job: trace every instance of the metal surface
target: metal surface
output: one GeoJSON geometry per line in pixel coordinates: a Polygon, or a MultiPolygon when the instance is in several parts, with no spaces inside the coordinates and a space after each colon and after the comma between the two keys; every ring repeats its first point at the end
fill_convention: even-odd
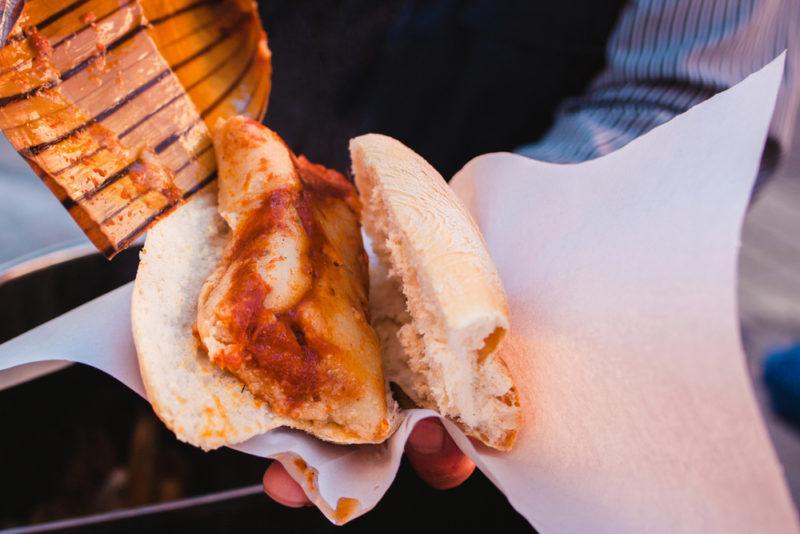
{"type": "MultiPolygon", "coordinates": [[[[60,245],[51,246],[22,257],[14,261],[0,264],[0,286],[13,283],[13,281],[29,274],[56,266],[67,261],[95,253],[95,248],[81,239],[60,245]]],[[[31,364],[0,373],[0,390],[15,386],[60,370],[72,365],[72,362],[62,361],[51,361],[31,364]]]]}
{"type": "MultiPolygon", "coordinates": [[[[9,305],[0,307],[0,342],[17,336],[132,279],[138,264],[138,250],[128,250],[111,262],[103,258],[90,243],[80,240],[45,248],[0,266],[0,301],[9,305]]],[[[130,408],[143,402],[120,387],[116,401],[98,389],[99,384],[112,381],[104,377],[91,378],[98,372],[76,365],[71,371],[5,393],[0,413],[5,419],[25,405],[24,412],[30,412],[30,429],[11,423],[18,431],[31,435],[39,424],[46,424],[39,409],[27,400],[21,402],[12,400],[40,398],[43,391],[54,400],[69,395],[69,403],[80,403],[75,387],[100,395],[110,406],[94,409],[98,413],[111,410],[119,415],[122,430],[107,429],[111,440],[122,439],[123,443],[133,438],[120,438],[118,432],[136,434],[135,429],[142,424],[137,418],[145,417],[150,421],[150,439],[154,439],[153,429],[159,429],[160,435],[165,433],[149,410],[131,419],[130,408]],[[88,388],[77,385],[85,380],[90,384],[88,388]]],[[[261,485],[253,484],[237,488],[210,492],[205,488],[206,494],[92,514],[7,529],[1,532],[52,532],[73,529],[105,528],[109,525],[123,525],[132,520],[144,521],[148,516],[154,521],[163,516],[180,517],[185,513],[210,513],[218,506],[248,506],[246,498],[263,493],[261,485]]],[[[44,376],[74,365],[69,361],[37,362],[0,373],[0,391],[44,376]]],[[[7,443],[8,450],[2,456],[32,466],[34,459],[55,445],[45,439],[41,446],[31,448],[21,444],[7,443]],[[30,457],[19,456],[23,449],[30,457]]],[[[7,463],[4,467],[3,490],[21,482],[7,463]]],[[[185,459],[200,451],[190,451],[167,436],[167,445],[178,449],[185,459]]],[[[64,435],[59,446],[69,448],[80,447],[73,438],[64,435]]],[[[96,427],[96,423],[77,414],[75,424],[84,424],[89,428],[96,427]]],[[[224,457],[215,461],[224,465],[235,465],[235,459],[224,457]]],[[[56,471],[68,472],[70,464],[61,464],[56,471]]],[[[257,477],[260,471],[251,467],[247,471],[257,477]]],[[[237,453],[227,451],[227,456],[237,457],[237,453]]],[[[77,406],[67,411],[84,409],[77,406]]],[[[34,489],[34,494],[46,495],[34,489]]],[[[0,526],[4,515],[0,512],[0,526]]]]}
{"type": "Polygon", "coordinates": [[[0,285],[7,283],[32,272],[43,269],[77,258],[93,254],[97,249],[83,239],[79,239],[41,249],[8,262],[0,264],[0,285]]]}
{"type": "Polygon", "coordinates": [[[263,494],[263,488],[261,484],[256,484],[236,489],[223,491],[191,498],[180,499],[168,502],[120,510],[70,519],[56,521],[30,526],[0,530],[4,534],[27,534],[60,531],[68,529],[121,521],[132,518],[140,518],[144,516],[186,510],[190,508],[206,506],[224,501],[238,499],[249,496],[263,494]]]}
{"type": "MultiPolygon", "coordinates": [[[[109,262],[100,256],[91,244],[83,239],[45,248],[12,261],[0,265],[0,302],[5,303],[0,309],[0,343],[23,333],[133,279],[138,261],[138,250],[133,250],[118,260],[109,262]]],[[[71,362],[51,361],[31,364],[6,371],[0,375],[0,390],[20,384],[70,366],[71,362]]]]}

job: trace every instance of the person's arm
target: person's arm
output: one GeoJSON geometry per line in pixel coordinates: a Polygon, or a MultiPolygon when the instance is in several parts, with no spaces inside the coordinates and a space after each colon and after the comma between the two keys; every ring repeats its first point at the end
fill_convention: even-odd
{"type": "Polygon", "coordinates": [[[800,90],[800,3],[796,0],[641,0],[629,3],[623,11],[607,46],[607,66],[582,96],[566,100],[561,106],[553,126],[538,142],[519,148],[517,152],[536,159],[555,162],[577,162],[595,158],[614,151],[655,127],[738,82],[764,65],[784,50],[788,49],[784,81],[770,130],[770,140],[763,165],[771,169],[780,153],[790,145],[800,90]]]}

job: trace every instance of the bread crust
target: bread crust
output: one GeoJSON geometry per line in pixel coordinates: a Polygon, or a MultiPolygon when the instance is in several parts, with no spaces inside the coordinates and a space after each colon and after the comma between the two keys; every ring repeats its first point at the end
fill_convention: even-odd
{"type": "Polygon", "coordinates": [[[132,296],[131,311],[133,336],[145,390],[156,414],[181,440],[207,450],[240,442],[281,425],[280,421],[273,417],[264,403],[252,396],[235,378],[212,364],[204,354],[193,332],[198,295],[205,279],[213,271],[225,245],[225,225],[216,212],[216,188],[211,188],[153,227],[148,234],[141,256],[132,296]]]}
{"type": "MultiPolygon", "coordinates": [[[[398,336],[411,376],[394,380],[419,405],[436,410],[452,419],[468,434],[497,449],[506,450],[512,446],[522,420],[518,393],[506,364],[498,355],[497,349],[509,327],[508,307],[503,287],[479,229],[463,205],[438,172],[420,156],[393,138],[376,134],[368,134],[351,140],[350,147],[353,171],[363,206],[362,221],[373,242],[375,252],[406,299],[406,318],[385,310],[390,304],[373,297],[373,322],[383,341],[393,343],[391,336],[398,336]]],[[[387,293],[378,287],[371,287],[372,296],[387,293]]],[[[384,283],[373,278],[373,285],[384,283]]],[[[391,357],[398,357],[396,349],[391,357]]]]}

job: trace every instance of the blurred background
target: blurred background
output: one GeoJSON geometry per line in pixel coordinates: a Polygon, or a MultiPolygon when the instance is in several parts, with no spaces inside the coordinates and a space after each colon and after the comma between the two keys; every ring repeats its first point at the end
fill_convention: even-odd
{"type": "MultiPolygon", "coordinates": [[[[490,151],[519,149],[534,156],[552,155],[554,125],[586,119],[586,129],[600,127],[610,114],[579,117],[580,110],[591,109],[598,79],[615,80],[607,71],[616,64],[615,50],[646,7],[650,22],[665,3],[580,0],[557,3],[457,1],[322,2],[277,0],[260,3],[273,55],[273,88],[266,123],[279,132],[296,151],[346,172],[348,138],[369,131],[388,133],[411,145],[449,177],[474,155],[490,151]]],[[[110,379],[90,369],[70,369],[0,393],[0,426],[19,429],[20,438],[0,442],[0,465],[4,466],[0,528],[43,522],[228,491],[213,502],[192,501],[179,510],[158,509],[138,517],[114,517],[91,528],[115,530],[181,526],[192,530],[227,531],[233,523],[245,526],[282,525],[284,530],[323,531],[330,527],[314,509],[297,512],[282,509],[262,496],[259,483],[265,462],[226,451],[204,454],[179,444],[162,428],[142,401],[110,379]],[[19,489],[6,496],[10,484],[19,489]]],[[[781,124],[795,124],[788,134],[776,127],[761,187],[745,220],[739,264],[739,308],[743,341],[755,390],[796,503],[800,501],[800,436],[795,425],[774,413],[763,378],[764,360],[769,354],[800,341],[800,135],[798,122],[781,117],[781,124]]],[[[0,274],[44,253],[89,243],[60,204],[3,138],[0,147],[0,274]]],[[[429,515],[427,526],[525,529],[525,523],[478,472],[463,488],[444,493],[427,489],[404,464],[398,481],[378,509],[350,525],[353,530],[371,531],[391,516],[396,526],[413,528],[429,515]],[[462,517],[467,502],[482,506],[480,517],[462,517]],[[415,513],[404,510],[409,495],[415,495],[415,513]]],[[[98,259],[74,261],[57,273],[11,287],[0,282],[0,323],[15,324],[0,333],[0,341],[128,280],[135,273],[136,251],[108,263],[98,259]],[[80,279],[84,292],[59,299],[61,288],[80,279]],[[20,302],[35,293],[43,311],[22,310],[20,302]]],[[[797,1],[724,2],[724,23],[734,27],[730,40],[744,39],[755,13],[775,33],[777,54],[782,42],[791,42],[789,69],[797,53],[797,1]],[[768,14],[788,19],[772,29],[768,14]]],[[[592,151],[565,159],[587,159],[612,150],[670,116],[646,98],[625,110],[637,120],[614,122],[615,136],[596,137],[592,151]]],[[[699,102],[755,69],[716,78],[706,84],[676,67],[677,71],[654,76],[667,95],[684,81],[694,91],[683,107],[699,102]]],[[[704,9],[693,31],[710,37],[716,11],[704,9]]],[[[646,36],[660,34],[655,22],[640,31],[645,49],[659,46],[646,36]]],[[[742,64],[761,66],[774,56],[759,49],[759,59],[745,57],[742,64]]],[[[797,94],[797,78],[787,78],[784,94],[797,94]]],[[[797,114],[796,105],[786,98],[781,113],[797,114]]],[[[739,57],[721,54],[720,65],[739,57]]],[[[666,53],[679,45],[666,39],[666,53]]],[[[689,8],[683,25],[693,17],[689,8]]]]}

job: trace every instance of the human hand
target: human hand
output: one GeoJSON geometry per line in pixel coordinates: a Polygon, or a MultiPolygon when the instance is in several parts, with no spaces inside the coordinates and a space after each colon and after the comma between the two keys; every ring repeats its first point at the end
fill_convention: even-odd
{"type": "MultiPolygon", "coordinates": [[[[423,480],[436,489],[449,489],[460,485],[471,475],[475,468],[475,464],[461,452],[437,418],[429,418],[419,421],[412,431],[406,444],[405,453],[414,469],[423,480]]],[[[278,503],[295,508],[311,504],[301,487],[295,482],[279,462],[272,462],[264,473],[263,484],[265,492],[278,503]]]]}

